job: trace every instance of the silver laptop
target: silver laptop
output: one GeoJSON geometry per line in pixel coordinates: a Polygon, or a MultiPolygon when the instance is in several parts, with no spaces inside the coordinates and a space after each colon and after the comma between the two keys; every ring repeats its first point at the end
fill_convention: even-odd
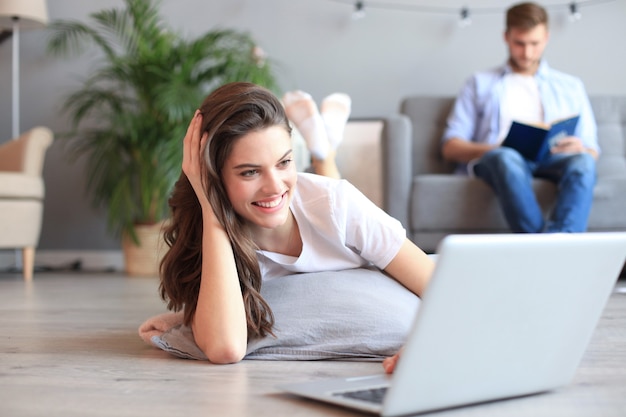
{"type": "Polygon", "coordinates": [[[436,269],[425,293],[402,355],[393,375],[378,375],[294,383],[280,388],[294,394],[388,416],[418,413],[544,392],[570,384],[626,260],[626,233],[587,233],[583,234],[538,234],[450,235],[439,246],[436,269]]]}

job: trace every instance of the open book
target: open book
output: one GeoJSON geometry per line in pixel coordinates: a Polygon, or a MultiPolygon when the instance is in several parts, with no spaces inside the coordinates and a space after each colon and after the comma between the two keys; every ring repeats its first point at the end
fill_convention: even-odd
{"type": "Polygon", "coordinates": [[[555,122],[548,126],[534,125],[513,121],[510,129],[502,144],[504,146],[514,148],[528,160],[537,161],[541,160],[550,152],[550,148],[553,146],[561,139],[568,136],[573,136],[579,119],[579,115],[575,115],[555,122]]]}

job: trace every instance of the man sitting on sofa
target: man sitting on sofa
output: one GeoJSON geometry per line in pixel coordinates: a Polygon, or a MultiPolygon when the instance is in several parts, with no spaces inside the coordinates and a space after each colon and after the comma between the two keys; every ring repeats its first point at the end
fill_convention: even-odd
{"type": "Polygon", "coordinates": [[[494,191],[512,232],[585,232],[592,201],[592,194],[596,179],[596,161],[599,151],[595,120],[584,86],[579,79],[550,68],[541,57],[549,39],[547,11],[536,3],[520,3],[507,10],[504,38],[509,50],[509,58],[505,65],[492,70],[474,74],[465,84],[455,102],[442,139],[442,151],[444,158],[459,163],[459,171],[473,175],[485,181],[494,191]],[[564,118],[576,114],[580,116],[574,136],[568,136],[556,142],[546,157],[537,161],[526,159],[515,149],[499,145],[507,135],[513,120],[529,123],[544,122],[564,118]],[[557,183],[558,196],[550,218],[545,221],[532,188],[532,177],[544,178],[557,183]]]}

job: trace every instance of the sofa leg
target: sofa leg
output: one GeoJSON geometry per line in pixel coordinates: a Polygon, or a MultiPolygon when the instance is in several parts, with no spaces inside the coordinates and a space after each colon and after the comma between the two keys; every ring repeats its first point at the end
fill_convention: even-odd
{"type": "Polygon", "coordinates": [[[26,247],[22,249],[22,256],[23,276],[25,281],[32,281],[33,277],[34,266],[35,248],[33,247],[26,247]]]}

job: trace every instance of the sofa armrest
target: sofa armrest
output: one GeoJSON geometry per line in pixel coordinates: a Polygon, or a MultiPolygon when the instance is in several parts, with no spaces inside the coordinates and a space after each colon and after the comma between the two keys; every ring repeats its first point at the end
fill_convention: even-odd
{"type": "Polygon", "coordinates": [[[388,214],[400,221],[410,235],[409,220],[409,206],[412,177],[412,127],[409,117],[398,114],[385,117],[381,141],[382,155],[383,207],[388,214]]]}
{"type": "Polygon", "coordinates": [[[41,176],[45,155],[47,149],[53,141],[53,134],[51,130],[45,127],[35,127],[16,138],[8,141],[0,145],[0,171],[17,172],[32,176],[41,176]]]}

